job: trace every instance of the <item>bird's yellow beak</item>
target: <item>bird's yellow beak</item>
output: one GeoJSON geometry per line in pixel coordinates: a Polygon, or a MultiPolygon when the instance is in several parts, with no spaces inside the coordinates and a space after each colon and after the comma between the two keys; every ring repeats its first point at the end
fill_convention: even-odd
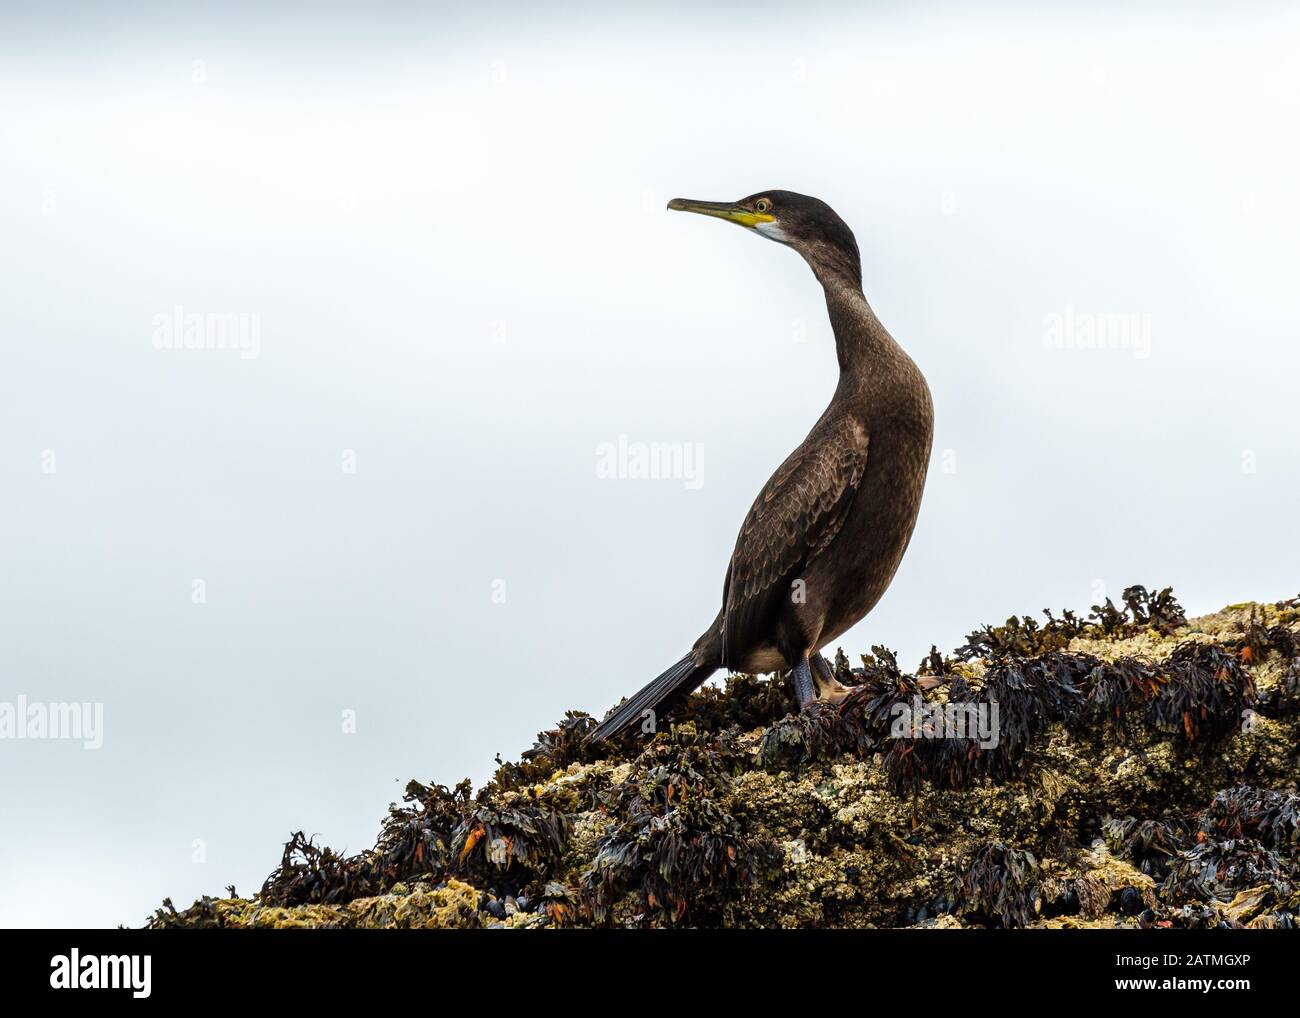
{"type": "Polygon", "coordinates": [[[753,229],[760,224],[774,221],[774,216],[767,213],[759,213],[733,203],[724,203],[675,198],[667,204],[668,210],[685,211],[723,219],[753,229]]]}

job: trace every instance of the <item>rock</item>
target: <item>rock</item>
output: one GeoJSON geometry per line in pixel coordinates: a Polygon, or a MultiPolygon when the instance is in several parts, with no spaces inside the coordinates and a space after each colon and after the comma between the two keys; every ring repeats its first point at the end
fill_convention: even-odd
{"type": "Polygon", "coordinates": [[[147,925],[254,927],[697,926],[964,928],[974,926],[1293,926],[1300,909],[1300,804],[1295,787],[1300,731],[1300,602],[1244,604],[1189,622],[1168,593],[1128,588],[1122,610],[1107,602],[1085,619],[1070,615],[982,628],[950,658],[929,655],[923,684],[878,646],[854,672],[842,654],[835,663],[842,680],[861,686],[843,706],[793,715],[789,679],[732,676],[724,689],[704,688],[649,736],[636,732],[597,747],[583,742],[595,721],[572,711],[517,761],[504,763],[484,790],[410,783],[404,804],[393,807],[373,849],[345,858],[296,834],[259,894],[252,899],[204,897],[182,912],[165,902],[147,925]],[[920,702],[924,723],[899,733],[896,709],[920,702]],[[997,700],[996,746],[980,739],[979,722],[997,700]]]}

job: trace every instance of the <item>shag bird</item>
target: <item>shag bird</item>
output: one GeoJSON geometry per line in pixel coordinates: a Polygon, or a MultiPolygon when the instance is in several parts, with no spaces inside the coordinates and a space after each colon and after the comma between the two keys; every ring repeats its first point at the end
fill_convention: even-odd
{"type": "Polygon", "coordinates": [[[725,578],[721,611],[688,654],[611,712],[589,737],[594,741],[607,739],[682,698],[720,668],[755,674],[791,670],[801,710],[818,700],[840,703],[848,692],[819,651],[863,618],[878,602],[892,580],[910,540],[920,505],[932,443],[933,413],[931,395],[921,371],[881,324],[863,295],[859,249],[852,231],[827,204],[813,197],[775,189],[729,203],[673,199],[667,208],[718,218],[794,249],[804,258],[823,287],[838,356],[839,380],[829,405],[805,439],[764,486],[743,522],[725,578]]]}

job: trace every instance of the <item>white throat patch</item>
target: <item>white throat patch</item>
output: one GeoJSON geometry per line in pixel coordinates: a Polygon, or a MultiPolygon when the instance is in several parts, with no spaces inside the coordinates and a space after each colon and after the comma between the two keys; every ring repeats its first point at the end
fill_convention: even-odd
{"type": "Polygon", "coordinates": [[[759,234],[771,240],[782,243],[789,243],[789,238],[783,231],[776,222],[762,222],[756,224],[754,228],[759,234]]]}

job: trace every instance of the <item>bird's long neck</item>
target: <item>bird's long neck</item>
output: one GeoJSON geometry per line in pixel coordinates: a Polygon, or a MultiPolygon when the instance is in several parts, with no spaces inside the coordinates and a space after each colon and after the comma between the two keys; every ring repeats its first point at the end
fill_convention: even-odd
{"type": "Polygon", "coordinates": [[[902,351],[876,316],[856,281],[837,274],[829,274],[822,280],[836,346],[842,381],[865,381],[893,364],[902,351]]]}

